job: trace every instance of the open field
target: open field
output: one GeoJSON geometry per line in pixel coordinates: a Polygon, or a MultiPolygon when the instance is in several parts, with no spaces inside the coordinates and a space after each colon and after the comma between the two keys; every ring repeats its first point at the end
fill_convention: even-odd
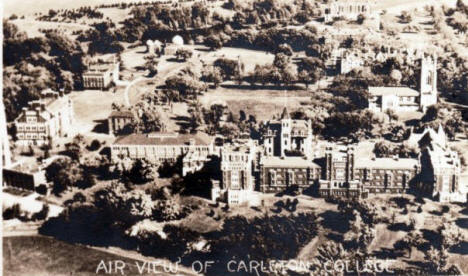
{"type": "MultiPolygon", "coordinates": [[[[126,263],[126,267],[125,271],[126,275],[155,275],[155,272],[148,273],[145,270],[144,273],[140,274],[136,265],[136,261],[141,267],[144,262],[131,259],[103,252],[80,245],[75,245],[56,240],[52,238],[43,236],[25,236],[21,237],[9,237],[3,239],[3,271],[5,276],[26,276],[33,275],[37,276],[72,275],[78,275],[82,276],[91,275],[96,275],[96,270],[101,260],[106,262],[120,260],[126,263]]],[[[120,272],[106,274],[101,269],[99,274],[106,275],[121,275],[120,272]]]]}
{"type": "Polygon", "coordinates": [[[235,114],[239,114],[239,110],[244,110],[248,114],[256,116],[257,120],[266,120],[270,119],[275,115],[279,115],[285,106],[291,111],[295,110],[301,107],[301,103],[310,100],[309,91],[294,91],[272,90],[259,90],[241,89],[219,88],[208,92],[201,97],[200,102],[206,107],[208,107],[215,103],[226,103],[230,110],[235,114]]]}
{"type": "Polygon", "coordinates": [[[12,20],[12,23],[18,26],[19,30],[27,33],[28,37],[39,37],[45,35],[38,30],[41,29],[56,29],[65,33],[70,34],[74,31],[85,30],[89,29],[90,27],[89,25],[76,23],[71,23],[51,22],[41,21],[35,20],[31,18],[24,19],[20,19],[12,20]]]}
{"type": "MultiPolygon", "coordinates": [[[[140,2],[140,0],[124,0],[120,1],[110,0],[72,0],[74,1],[69,0],[65,1],[61,0],[25,0],[21,1],[21,5],[18,5],[18,1],[14,0],[4,0],[3,3],[3,14],[6,16],[13,14],[21,15],[26,14],[33,14],[37,12],[41,12],[43,13],[48,12],[49,9],[74,9],[79,8],[85,6],[89,6],[93,7],[104,4],[113,4],[123,2],[131,3],[134,2],[140,2]]],[[[150,2],[157,2],[160,0],[147,0],[150,2]]]]}

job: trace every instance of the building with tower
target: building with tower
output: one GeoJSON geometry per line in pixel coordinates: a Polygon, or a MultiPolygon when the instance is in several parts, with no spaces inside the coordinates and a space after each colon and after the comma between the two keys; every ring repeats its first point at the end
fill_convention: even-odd
{"type": "Polygon", "coordinates": [[[423,193],[441,202],[467,202],[467,186],[460,182],[461,166],[460,158],[457,152],[450,149],[447,143],[445,133],[441,125],[439,128],[437,132],[430,128],[425,129],[418,142],[419,147],[421,148],[420,159],[422,165],[420,187],[423,193]]]}
{"type": "Polygon", "coordinates": [[[365,197],[369,194],[382,193],[390,193],[395,194],[402,193],[406,193],[415,180],[420,171],[420,164],[418,159],[414,158],[381,158],[360,156],[353,145],[344,146],[342,145],[331,145],[326,147],[324,167],[322,174],[322,178],[319,182],[319,195],[325,197],[334,196],[357,197],[365,197]]]}
{"type": "Polygon", "coordinates": [[[290,115],[286,107],[284,109],[279,120],[271,120],[267,122],[265,131],[263,135],[264,154],[267,156],[304,156],[310,159],[313,157],[313,137],[312,124],[311,120],[301,120],[291,119],[290,115]]]}
{"type": "Polygon", "coordinates": [[[241,144],[225,145],[221,152],[221,166],[222,178],[221,185],[214,185],[212,192],[212,199],[215,200],[220,198],[226,201],[230,205],[236,205],[248,202],[252,198],[255,185],[256,158],[257,146],[255,142],[249,139],[246,143],[241,144]]]}
{"type": "Polygon", "coordinates": [[[369,93],[368,104],[369,109],[375,112],[384,112],[387,110],[391,109],[397,112],[408,111],[421,111],[425,112],[428,106],[433,105],[437,103],[437,57],[435,56],[421,57],[420,86],[418,91],[408,87],[378,87],[370,86],[368,89],[369,93]]]}

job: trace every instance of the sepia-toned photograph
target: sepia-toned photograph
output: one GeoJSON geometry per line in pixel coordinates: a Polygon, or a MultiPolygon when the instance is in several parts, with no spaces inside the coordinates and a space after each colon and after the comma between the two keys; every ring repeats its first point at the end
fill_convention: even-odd
{"type": "Polygon", "coordinates": [[[7,276],[175,275],[180,276],[297,276],[468,275],[468,0],[2,0],[2,97],[0,103],[0,180],[2,187],[1,274],[7,276]]]}

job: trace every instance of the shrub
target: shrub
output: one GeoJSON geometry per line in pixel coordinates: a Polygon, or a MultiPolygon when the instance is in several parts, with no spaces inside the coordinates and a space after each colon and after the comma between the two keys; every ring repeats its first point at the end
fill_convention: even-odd
{"type": "Polygon", "coordinates": [[[38,212],[33,214],[32,216],[32,220],[44,220],[48,217],[49,211],[50,209],[48,204],[43,204],[43,205],[42,209],[38,212]]]}
{"type": "Polygon", "coordinates": [[[22,217],[21,216],[21,209],[19,204],[15,204],[10,207],[6,208],[3,212],[3,218],[4,220],[8,220],[18,218],[22,217]]]}

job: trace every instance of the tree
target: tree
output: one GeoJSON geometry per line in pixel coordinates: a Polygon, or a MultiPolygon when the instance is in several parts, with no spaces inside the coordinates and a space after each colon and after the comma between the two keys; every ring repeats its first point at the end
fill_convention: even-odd
{"type": "Polygon", "coordinates": [[[289,57],[285,54],[281,53],[277,53],[275,56],[273,63],[274,66],[280,70],[284,70],[288,65],[290,62],[290,61],[289,57]]]}
{"type": "Polygon", "coordinates": [[[193,56],[193,51],[192,51],[189,49],[178,49],[175,54],[177,59],[180,60],[185,61],[189,59],[193,56]]]}
{"type": "Polygon", "coordinates": [[[206,82],[212,82],[216,89],[223,80],[222,77],[221,69],[218,67],[207,67],[209,68],[205,68],[202,73],[202,80],[206,82]]]}
{"type": "Polygon", "coordinates": [[[149,71],[149,75],[152,76],[156,75],[158,71],[157,66],[158,68],[159,61],[155,55],[144,56],[145,61],[144,68],[149,71]]]}
{"type": "Polygon", "coordinates": [[[221,40],[219,36],[213,34],[205,38],[204,43],[207,47],[208,47],[213,51],[219,49],[223,46],[223,42],[221,40]]]}
{"type": "Polygon", "coordinates": [[[49,165],[46,169],[45,174],[47,181],[52,181],[53,185],[52,187],[52,191],[55,195],[59,196],[66,190],[70,187],[76,186],[83,178],[83,170],[78,163],[67,158],[63,158],[55,161],[49,165]]]}
{"type": "Polygon", "coordinates": [[[153,214],[154,218],[158,221],[168,221],[178,219],[182,215],[183,211],[182,205],[181,204],[179,195],[175,195],[168,198],[169,199],[157,200],[155,203],[153,214]]]}
{"type": "Polygon", "coordinates": [[[48,204],[44,203],[42,206],[41,210],[38,212],[33,214],[32,219],[33,220],[43,220],[47,219],[47,218],[49,214],[49,209],[50,209],[48,204]]]}
{"type": "Polygon", "coordinates": [[[156,166],[144,159],[136,159],[134,162],[132,167],[127,176],[128,176],[130,180],[134,183],[139,184],[146,183],[154,180],[155,177],[157,177],[157,170],[156,166]]]}

